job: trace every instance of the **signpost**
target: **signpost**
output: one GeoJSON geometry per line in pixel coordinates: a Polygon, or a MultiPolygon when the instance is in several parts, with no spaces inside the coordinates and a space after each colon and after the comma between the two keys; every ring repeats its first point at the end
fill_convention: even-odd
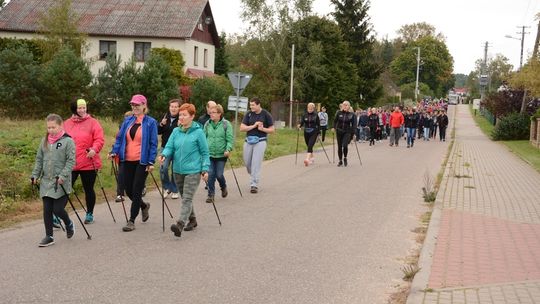
{"type": "MultiPolygon", "coordinates": [[[[253,75],[239,72],[229,72],[228,77],[231,83],[237,94],[235,99],[235,121],[233,131],[234,136],[236,139],[236,127],[238,123],[238,114],[242,100],[240,95],[250,81],[253,75]],[[236,102],[236,101],[240,100],[240,102],[236,102]]],[[[229,96],[229,104],[231,103],[231,99],[229,96]]],[[[248,99],[244,97],[246,101],[248,99]]],[[[247,105],[246,108],[247,111],[247,105]]],[[[227,108],[230,109],[230,107],[227,108]]]]}
{"type": "Polygon", "coordinates": [[[239,100],[239,104],[238,101],[238,97],[236,96],[229,96],[228,101],[228,105],[227,109],[232,111],[236,111],[238,108],[238,111],[243,113],[247,112],[248,106],[248,98],[246,97],[240,97],[239,100]]]}

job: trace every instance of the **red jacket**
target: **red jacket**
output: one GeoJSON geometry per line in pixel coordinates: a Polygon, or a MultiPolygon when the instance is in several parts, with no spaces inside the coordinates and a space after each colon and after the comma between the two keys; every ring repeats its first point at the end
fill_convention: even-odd
{"type": "Polygon", "coordinates": [[[75,143],[76,147],[76,163],[72,171],[93,170],[95,164],[95,169],[99,169],[102,167],[102,163],[99,154],[104,145],[104,137],[103,130],[98,121],[89,115],[88,114],[84,119],[77,116],[73,116],[64,122],[64,128],[67,134],[71,136],[75,143]],[[91,148],[97,153],[93,158],[93,163],[91,158],[86,158],[87,152],[86,150],[91,148]]]}
{"type": "Polygon", "coordinates": [[[393,128],[397,128],[402,127],[400,126],[404,124],[404,117],[402,113],[400,112],[395,112],[394,110],[390,116],[390,126],[393,128]]]}

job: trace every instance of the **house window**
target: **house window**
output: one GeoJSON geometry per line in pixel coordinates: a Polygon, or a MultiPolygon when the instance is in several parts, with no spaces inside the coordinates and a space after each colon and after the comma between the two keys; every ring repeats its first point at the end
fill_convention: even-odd
{"type": "Polygon", "coordinates": [[[204,49],[204,59],[203,61],[205,69],[207,66],[208,68],[208,49],[204,49]]]}
{"type": "Polygon", "coordinates": [[[149,42],[134,42],[134,48],[135,60],[137,61],[141,61],[143,62],[149,59],[151,48],[151,43],[149,42]]]}
{"type": "Polygon", "coordinates": [[[194,66],[198,66],[198,46],[195,46],[194,49],[194,66]]]}
{"type": "Polygon", "coordinates": [[[99,59],[101,60],[105,60],[109,55],[116,54],[116,41],[108,41],[100,40],[99,43],[99,59]]]}

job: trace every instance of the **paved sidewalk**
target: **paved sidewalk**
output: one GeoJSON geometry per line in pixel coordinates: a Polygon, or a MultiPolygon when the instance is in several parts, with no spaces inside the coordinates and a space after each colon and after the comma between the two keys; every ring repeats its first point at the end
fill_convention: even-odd
{"type": "Polygon", "coordinates": [[[540,174],[512,153],[503,145],[489,140],[475,124],[467,105],[457,105],[455,125],[456,137],[438,194],[425,243],[420,258],[421,271],[415,277],[407,304],[426,303],[540,303],[540,174]]]}

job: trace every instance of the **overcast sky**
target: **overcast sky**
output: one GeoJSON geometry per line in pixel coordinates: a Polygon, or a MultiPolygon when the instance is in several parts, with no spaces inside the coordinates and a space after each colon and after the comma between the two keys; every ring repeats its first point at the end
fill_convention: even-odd
{"type": "MultiPolygon", "coordinates": [[[[369,14],[377,39],[386,36],[391,39],[396,38],[396,31],[403,25],[418,22],[426,22],[435,26],[436,30],[448,38],[446,42],[450,52],[454,59],[454,73],[468,74],[473,69],[477,59],[483,58],[485,41],[489,42],[488,57],[494,56],[499,53],[510,59],[515,71],[519,66],[521,43],[521,35],[516,33],[522,31],[518,26],[529,26],[524,41],[524,62],[532,52],[537,31],[538,22],[534,16],[540,12],[540,0],[413,0],[404,1],[396,0],[372,0],[369,14]],[[505,38],[505,35],[510,35],[520,39],[505,38]]],[[[240,18],[241,0],[210,0],[212,10],[218,31],[224,31],[229,34],[243,32],[242,22],[240,18]]],[[[334,9],[329,0],[314,0],[314,11],[320,15],[327,15],[334,9]]]]}

